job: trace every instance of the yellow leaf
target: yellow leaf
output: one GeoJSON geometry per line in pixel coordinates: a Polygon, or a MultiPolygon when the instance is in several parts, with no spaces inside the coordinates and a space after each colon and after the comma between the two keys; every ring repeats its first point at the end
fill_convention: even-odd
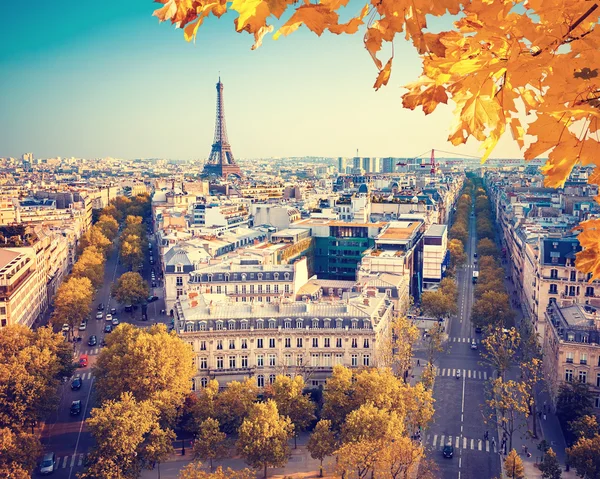
{"type": "Polygon", "coordinates": [[[592,273],[592,277],[589,282],[600,278],[600,219],[593,219],[581,223],[578,227],[582,232],[578,235],[578,239],[583,249],[584,250],[576,254],[576,266],[578,270],[587,273],[592,273]]]}
{"type": "Polygon", "coordinates": [[[286,36],[298,29],[303,23],[313,32],[320,36],[327,27],[337,23],[338,15],[321,4],[308,4],[298,7],[289,20],[275,33],[274,38],[276,41],[282,35],[286,36]]]}
{"type": "Polygon", "coordinates": [[[174,0],[168,0],[164,5],[164,6],[158,9],[153,12],[153,16],[156,16],[159,20],[161,22],[171,19],[175,15],[177,11],[177,5],[174,0]]]}
{"type": "Polygon", "coordinates": [[[375,90],[377,90],[382,86],[387,85],[391,72],[391,68],[393,57],[388,60],[388,61],[384,67],[379,73],[374,86],[375,90]]]}
{"type": "Polygon", "coordinates": [[[365,34],[364,41],[365,47],[371,56],[377,67],[380,71],[382,67],[382,62],[376,56],[377,52],[381,51],[382,43],[382,34],[377,25],[368,28],[365,34]]]}
{"type": "Polygon", "coordinates": [[[525,131],[521,124],[520,120],[517,118],[511,118],[509,122],[513,139],[516,141],[521,149],[524,147],[524,139],[525,131]]]}
{"type": "Polygon", "coordinates": [[[268,14],[268,9],[262,0],[233,0],[231,4],[230,9],[237,11],[240,15],[236,20],[236,29],[238,32],[244,30],[247,23],[257,15],[259,7],[263,6],[264,17],[263,22],[263,26],[268,14]]]}
{"type": "Polygon", "coordinates": [[[254,50],[262,45],[262,41],[264,36],[268,33],[270,33],[273,31],[273,27],[274,26],[270,25],[268,26],[264,26],[260,28],[258,32],[255,33],[255,42],[251,49],[254,50]]]}

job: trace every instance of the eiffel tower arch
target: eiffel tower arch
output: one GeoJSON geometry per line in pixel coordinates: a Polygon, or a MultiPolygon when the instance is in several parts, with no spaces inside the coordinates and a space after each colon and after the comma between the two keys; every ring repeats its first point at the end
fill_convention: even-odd
{"type": "Polygon", "coordinates": [[[209,157],[204,167],[202,175],[205,176],[220,177],[227,179],[229,176],[242,177],[242,173],[233,156],[227,135],[224,110],[223,85],[220,79],[216,85],[217,93],[216,116],[215,131],[213,143],[209,157]]]}

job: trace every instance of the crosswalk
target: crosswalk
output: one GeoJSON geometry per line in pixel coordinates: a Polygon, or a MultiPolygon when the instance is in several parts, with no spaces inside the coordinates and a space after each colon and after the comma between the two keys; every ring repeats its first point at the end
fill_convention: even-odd
{"type": "Polygon", "coordinates": [[[83,350],[78,353],[80,354],[84,354],[89,356],[92,355],[97,355],[99,352],[100,348],[90,348],[92,349],[83,350]]]}
{"type": "Polygon", "coordinates": [[[92,375],[92,373],[90,372],[85,372],[81,374],[77,373],[71,377],[71,381],[72,380],[77,376],[79,376],[82,380],[91,379],[92,375]]]}
{"type": "Polygon", "coordinates": [[[463,337],[449,337],[447,342],[465,343],[469,343],[475,342],[476,344],[480,344],[481,340],[477,338],[463,337]]]}
{"type": "Polygon", "coordinates": [[[82,466],[85,459],[85,453],[80,454],[63,456],[61,457],[57,457],[56,462],[56,469],[64,469],[68,467],[73,468],[71,467],[82,466]]]}
{"type": "Polygon", "coordinates": [[[488,440],[479,439],[448,435],[428,434],[423,444],[431,449],[436,449],[441,450],[446,445],[452,445],[456,449],[463,449],[480,451],[485,452],[497,452],[497,444],[488,440]]]}
{"type": "Polygon", "coordinates": [[[477,370],[453,368],[436,368],[438,376],[455,377],[459,371],[461,375],[467,379],[488,380],[488,375],[487,371],[483,370],[477,370]]]}

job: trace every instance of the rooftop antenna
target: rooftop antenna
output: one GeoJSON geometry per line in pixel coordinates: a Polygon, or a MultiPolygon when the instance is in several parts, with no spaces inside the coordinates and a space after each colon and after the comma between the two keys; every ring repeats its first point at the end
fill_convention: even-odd
{"type": "Polygon", "coordinates": [[[359,149],[357,148],[356,152],[356,156],[359,157],[359,149]]]}

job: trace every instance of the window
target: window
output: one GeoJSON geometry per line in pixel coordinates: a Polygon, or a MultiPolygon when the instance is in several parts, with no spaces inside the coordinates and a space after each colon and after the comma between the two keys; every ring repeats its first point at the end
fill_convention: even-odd
{"type": "Polygon", "coordinates": [[[264,324],[263,320],[257,320],[256,323],[256,329],[263,329],[264,325],[264,324]]]}
{"type": "Polygon", "coordinates": [[[246,285],[242,285],[241,288],[241,290],[242,294],[246,294],[247,292],[247,287],[246,285]]]}
{"type": "Polygon", "coordinates": [[[223,369],[223,357],[217,357],[216,360],[217,369],[223,369]]]}
{"type": "Polygon", "coordinates": [[[285,365],[287,366],[291,366],[292,364],[292,355],[288,353],[289,354],[285,354],[284,357],[285,365]]]}
{"type": "Polygon", "coordinates": [[[291,346],[291,338],[285,338],[285,346],[286,348],[290,348],[291,346]]]}
{"type": "Polygon", "coordinates": [[[207,325],[205,321],[203,321],[199,323],[199,330],[201,331],[205,331],[207,325]]]}
{"type": "Polygon", "coordinates": [[[318,338],[312,338],[312,347],[317,348],[318,348],[318,338]]]}
{"type": "Polygon", "coordinates": [[[250,286],[250,293],[253,294],[254,294],[255,290],[255,286],[253,284],[251,285],[250,286]]]}
{"type": "Polygon", "coordinates": [[[272,375],[269,375],[269,383],[272,384],[275,382],[276,376],[274,374],[270,374],[272,375]]]}
{"type": "Polygon", "coordinates": [[[176,291],[176,297],[178,298],[182,296],[183,294],[183,289],[179,288],[176,291]]]}
{"type": "Polygon", "coordinates": [[[296,323],[296,327],[297,329],[301,329],[303,327],[302,320],[297,320],[296,323]]]}
{"type": "Polygon", "coordinates": [[[269,320],[269,329],[276,329],[276,321],[274,320],[269,320]]]}
{"type": "Polygon", "coordinates": [[[302,346],[303,348],[302,339],[302,338],[297,338],[297,347],[301,348],[302,346]]]}
{"type": "Polygon", "coordinates": [[[364,321],[363,319],[363,329],[371,329],[371,325],[370,321],[365,319],[364,321]]]}
{"type": "Polygon", "coordinates": [[[587,354],[585,353],[580,353],[580,364],[584,364],[583,365],[587,364],[587,354]]]}
{"type": "Polygon", "coordinates": [[[201,379],[201,385],[204,389],[207,386],[208,382],[208,378],[204,377],[202,378],[201,379]]]}
{"type": "Polygon", "coordinates": [[[325,319],[324,322],[324,328],[325,328],[329,329],[331,326],[331,321],[329,319],[325,319]]]}
{"type": "Polygon", "coordinates": [[[594,287],[589,287],[589,285],[586,289],[585,296],[592,297],[594,296],[594,287]]]}
{"type": "Polygon", "coordinates": [[[217,340],[217,348],[215,349],[220,350],[224,349],[223,348],[223,341],[221,340],[217,340]]]}
{"type": "Polygon", "coordinates": [[[240,329],[245,330],[249,329],[248,328],[248,322],[245,320],[243,320],[240,324],[240,329]]]}
{"type": "Polygon", "coordinates": [[[279,286],[280,285],[276,284],[274,286],[274,293],[279,293],[279,286]]]}
{"type": "Polygon", "coordinates": [[[317,353],[313,353],[311,356],[311,366],[314,367],[318,367],[319,365],[319,354],[317,353]]]}
{"type": "Polygon", "coordinates": [[[200,357],[200,369],[207,369],[208,367],[208,361],[206,357],[202,357],[201,359],[200,357]]]}
{"type": "Polygon", "coordinates": [[[258,375],[257,378],[257,385],[259,388],[263,388],[264,386],[264,376],[262,375],[258,375]]]}
{"type": "Polygon", "coordinates": [[[331,367],[331,355],[330,353],[326,353],[322,355],[323,359],[323,366],[327,367],[331,367]]]}
{"type": "Polygon", "coordinates": [[[246,355],[242,356],[241,357],[241,367],[244,368],[248,368],[248,356],[246,355]]]}
{"type": "Polygon", "coordinates": [[[230,330],[234,330],[235,328],[235,321],[231,320],[229,321],[228,322],[228,329],[230,330]]]}
{"type": "Polygon", "coordinates": [[[265,289],[266,291],[266,293],[270,293],[271,292],[271,288],[270,284],[267,284],[265,289]]]}
{"type": "MultiPolygon", "coordinates": [[[[258,287],[258,293],[262,293],[263,292],[263,288],[261,284],[259,284],[258,287]]],[[[260,277],[260,274],[259,275],[260,277]]]]}
{"type": "Polygon", "coordinates": [[[222,287],[221,285],[217,285],[216,289],[216,293],[219,294],[223,293],[222,292],[222,287]]]}
{"type": "Polygon", "coordinates": [[[566,369],[565,372],[565,381],[570,382],[574,381],[573,380],[573,370],[571,369],[566,369]]]}
{"type": "Polygon", "coordinates": [[[368,354],[364,354],[366,355],[363,355],[363,365],[365,366],[369,366],[370,364],[370,356],[368,354]]]}
{"type": "Polygon", "coordinates": [[[263,348],[263,338],[258,338],[257,341],[257,348],[263,348]]]}
{"type": "Polygon", "coordinates": [[[230,351],[231,349],[235,349],[235,341],[234,339],[230,339],[229,342],[229,347],[230,351]]]}
{"type": "Polygon", "coordinates": [[[176,273],[182,273],[183,271],[183,266],[181,264],[177,264],[176,267],[176,273]]]}
{"type": "Polygon", "coordinates": [[[553,279],[558,279],[558,270],[556,269],[551,269],[550,274],[550,278],[553,279]]]}
{"type": "Polygon", "coordinates": [[[203,351],[207,349],[206,346],[206,340],[205,342],[204,340],[200,342],[200,350],[203,351]]]}
{"type": "Polygon", "coordinates": [[[358,320],[354,319],[353,319],[351,323],[351,329],[357,329],[358,324],[358,320]]]}
{"type": "Polygon", "coordinates": [[[257,362],[256,360],[257,367],[264,367],[264,357],[262,354],[260,354],[256,356],[257,362]]]}
{"type": "Polygon", "coordinates": [[[275,338],[270,338],[269,341],[269,347],[271,348],[275,348],[275,338]]]}
{"type": "Polygon", "coordinates": [[[569,363],[573,363],[573,352],[567,352],[566,355],[566,362],[569,363]]]}
{"type": "Polygon", "coordinates": [[[343,364],[343,354],[341,353],[336,353],[335,356],[335,365],[339,365],[343,364]]]}
{"type": "Polygon", "coordinates": [[[291,321],[285,321],[284,326],[285,329],[290,329],[291,327],[291,321]]]}
{"type": "Polygon", "coordinates": [[[556,284],[552,284],[550,285],[549,294],[558,294],[557,287],[557,285],[556,284]]]}
{"type": "Polygon", "coordinates": [[[363,346],[364,348],[368,348],[370,347],[369,344],[369,339],[367,338],[365,338],[363,342],[363,346]]]}
{"type": "Polygon", "coordinates": [[[352,354],[351,357],[351,366],[355,367],[358,366],[358,355],[356,354],[352,354]]]}
{"type": "Polygon", "coordinates": [[[231,369],[235,369],[236,367],[236,357],[234,356],[230,356],[229,359],[229,368],[231,369]]]}
{"type": "Polygon", "coordinates": [[[269,366],[271,367],[275,367],[276,365],[276,355],[274,354],[269,354],[269,366]]]}
{"type": "Polygon", "coordinates": [[[582,383],[586,383],[587,381],[587,371],[579,371],[579,381],[582,383]]]}
{"type": "Polygon", "coordinates": [[[241,349],[247,349],[247,339],[241,339],[241,349]]]}
{"type": "Polygon", "coordinates": [[[343,347],[342,344],[342,338],[336,338],[336,347],[339,348],[343,347]]]}
{"type": "Polygon", "coordinates": [[[289,284],[285,284],[284,287],[284,292],[286,293],[290,293],[290,286],[289,284]]]}
{"type": "Polygon", "coordinates": [[[597,396],[595,399],[595,408],[600,408],[600,396],[597,396]]]}
{"type": "Polygon", "coordinates": [[[330,338],[324,338],[324,347],[329,348],[330,346],[330,338]]]}
{"type": "Polygon", "coordinates": [[[575,337],[574,333],[568,333],[567,338],[567,340],[571,342],[575,341],[575,337]]]}
{"type": "Polygon", "coordinates": [[[352,342],[351,344],[352,348],[357,348],[358,346],[357,347],[358,342],[357,338],[352,338],[352,342]]]}
{"type": "Polygon", "coordinates": [[[176,279],[176,286],[183,286],[183,277],[181,276],[177,276],[176,279]]]}
{"type": "Polygon", "coordinates": [[[570,274],[570,281],[576,281],[576,271],[571,271],[570,274]]]}
{"type": "Polygon", "coordinates": [[[313,319],[312,322],[312,328],[318,328],[319,326],[319,321],[317,319],[313,319]]]}
{"type": "Polygon", "coordinates": [[[596,387],[600,387],[600,373],[598,373],[597,376],[596,383],[596,387]]]}
{"type": "Polygon", "coordinates": [[[302,366],[303,364],[303,357],[300,355],[298,355],[296,361],[296,365],[298,366],[302,366]]]}
{"type": "Polygon", "coordinates": [[[222,330],[223,328],[223,322],[221,321],[217,321],[216,324],[216,330],[222,330]]]}

